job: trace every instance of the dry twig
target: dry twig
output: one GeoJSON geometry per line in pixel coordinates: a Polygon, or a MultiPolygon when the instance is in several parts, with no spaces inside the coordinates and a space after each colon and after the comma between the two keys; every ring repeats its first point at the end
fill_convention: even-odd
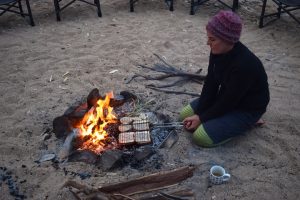
{"type": "Polygon", "coordinates": [[[147,80],[158,80],[160,81],[168,78],[175,77],[179,77],[181,78],[169,84],[161,85],[157,85],[151,84],[145,86],[149,88],[158,91],[169,93],[180,94],[185,94],[193,96],[199,96],[199,94],[188,92],[169,90],[162,90],[158,88],[163,88],[175,86],[175,85],[180,84],[191,81],[194,82],[202,84],[205,79],[205,76],[199,74],[202,70],[203,69],[199,69],[196,73],[192,73],[186,72],[180,69],[178,69],[169,64],[162,58],[156,54],[153,54],[163,63],[158,63],[153,66],[154,67],[149,67],[144,65],[138,64],[136,64],[144,69],[148,69],[152,71],[163,73],[165,74],[161,75],[155,75],[157,76],[139,74],[137,73],[127,80],[126,83],[130,83],[134,78],[141,77],[147,80]]]}

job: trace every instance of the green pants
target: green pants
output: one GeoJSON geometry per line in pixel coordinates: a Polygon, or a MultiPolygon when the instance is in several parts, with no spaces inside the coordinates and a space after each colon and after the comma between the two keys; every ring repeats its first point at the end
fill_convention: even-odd
{"type": "MultiPolygon", "coordinates": [[[[214,147],[222,144],[230,140],[230,139],[223,141],[215,145],[213,141],[206,132],[202,124],[193,132],[193,141],[198,145],[204,147],[214,147]]],[[[180,121],[182,121],[186,118],[191,116],[195,114],[191,106],[189,105],[188,105],[184,107],[180,113],[180,121]]]]}

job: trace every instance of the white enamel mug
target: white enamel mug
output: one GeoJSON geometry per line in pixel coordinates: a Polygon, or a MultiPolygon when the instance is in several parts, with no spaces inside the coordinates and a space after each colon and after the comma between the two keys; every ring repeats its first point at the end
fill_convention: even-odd
{"type": "Polygon", "coordinates": [[[210,172],[210,180],[212,184],[214,184],[218,185],[228,181],[230,178],[231,177],[230,174],[226,173],[224,168],[220,166],[214,165],[216,166],[211,167],[210,172]]]}

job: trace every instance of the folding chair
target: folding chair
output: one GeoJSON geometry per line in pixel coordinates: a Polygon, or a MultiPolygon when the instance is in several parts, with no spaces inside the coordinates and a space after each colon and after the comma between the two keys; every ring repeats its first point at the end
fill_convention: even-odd
{"type": "MultiPolygon", "coordinates": [[[[67,3],[63,6],[61,7],[60,5],[61,1],[64,1],[62,0],[54,0],[54,4],[55,8],[56,16],[57,21],[61,21],[60,12],[75,2],[76,0],[72,0],[67,3]]],[[[100,0],[94,0],[94,2],[92,3],[85,0],[77,0],[78,1],[86,3],[93,6],[97,7],[97,11],[98,17],[102,17],[102,14],[100,4],[100,0]]]]}
{"type": "MultiPolygon", "coordinates": [[[[173,2],[173,0],[165,0],[165,2],[167,5],[170,11],[174,11],[173,2]]],[[[129,0],[130,8],[130,12],[134,12],[134,4],[138,2],[140,0],[129,0]]]]}
{"type": "MultiPolygon", "coordinates": [[[[210,0],[191,0],[191,4],[190,15],[194,15],[197,9],[198,11],[199,7],[199,6],[208,1],[210,0]]],[[[223,5],[227,7],[228,8],[229,8],[233,11],[235,11],[238,7],[238,0],[233,0],[233,2],[232,6],[231,6],[227,4],[221,0],[216,0],[219,2],[223,5]]]]}
{"type": "Polygon", "coordinates": [[[29,16],[29,22],[31,26],[32,26],[36,25],[34,23],[32,14],[30,6],[29,0],[25,0],[27,9],[27,13],[23,11],[22,1],[24,0],[0,0],[0,15],[1,17],[4,13],[9,12],[14,13],[20,15],[24,18],[27,16],[28,18],[29,16]]]}
{"type": "Polygon", "coordinates": [[[263,28],[262,27],[270,22],[280,18],[280,17],[282,13],[286,13],[291,17],[297,22],[300,24],[299,18],[298,20],[295,15],[290,12],[300,9],[300,0],[272,0],[277,6],[277,12],[265,15],[265,11],[267,3],[267,0],[263,0],[262,12],[261,13],[259,24],[259,28],[263,28]],[[264,18],[269,17],[273,17],[273,16],[277,17],[265,24],[264,23],[264,18]]]}

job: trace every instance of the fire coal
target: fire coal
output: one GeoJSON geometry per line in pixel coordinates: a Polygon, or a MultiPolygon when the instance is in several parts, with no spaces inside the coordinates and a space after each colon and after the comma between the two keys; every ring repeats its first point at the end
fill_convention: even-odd
{"type": "Polygon", "coordinates": [[[159,125],[156,129],[153,125],[169,122],[168,117],[151,112],[135,113],[135,106],[137,103],[137,97],[132,93],[125,91],[115,96],[111,93],[101,96],[98,89],[93,89],[88,96],[86,102],[80,103],[67,109],[63,115],[54,119],[53,124],[53,130],[57,138],[66,139],[59,155],[60,160],[77,161],[82,161],[88,163],[95,164],[101,167],[105,170],[131,163],[140,163],[153,155],[159,147],[171,147],[177,141],[178,137],[176,131],[169,127],[164,128],[159,125]],[[135,116],[129,116],[133,114],[134,112],[135,116]]]}

